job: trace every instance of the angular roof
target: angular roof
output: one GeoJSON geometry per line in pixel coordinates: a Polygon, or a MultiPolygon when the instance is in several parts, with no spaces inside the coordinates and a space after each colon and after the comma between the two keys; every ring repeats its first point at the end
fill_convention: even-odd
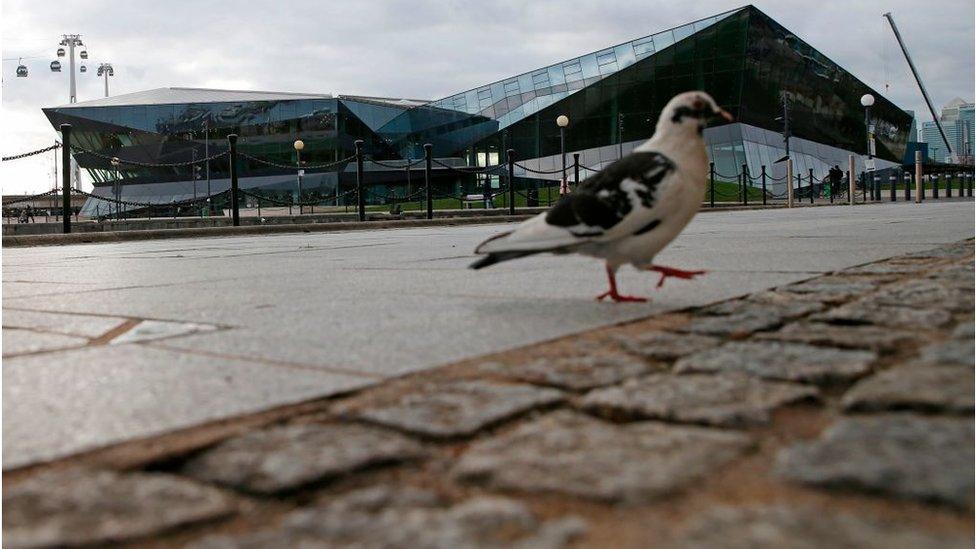
{"type": "Polygon", "coordinates": [[[53,108],[64,109],[91,107],[141,105],[156,105],[190,103],[209,103],[255,101],[273,101],[311,99],[332,99],[332,94],[320,94],[214,89],[174,87],[166,87],[120,95],[59,106],[53,108]]]}
{"type": "Polygon", "coordinates": [[[651,56],[655,53],[748,7],[733,9],[629,41],[480,86],[431,102],[432,106],[464,112],[473,115],[480,115],[498,120],[502,129],[602,79],[651,56]]]}

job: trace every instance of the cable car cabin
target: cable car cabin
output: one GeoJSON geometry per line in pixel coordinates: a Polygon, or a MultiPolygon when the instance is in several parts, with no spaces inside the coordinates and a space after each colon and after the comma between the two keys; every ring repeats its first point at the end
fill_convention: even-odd
{"type": "Polygon", "coordinates": [[[17,77],[27,77],[28,75],[28,69],[25,65],[21,64],[16,68],[16,73],[17,77]]]}
{"type": "Polygon", "coordinates": [[[61,72],[61,63],[56,60],[51,62],[50,66],[50,70],[53,72],[61,72]]]}
{"type": "Polygon", "coordinates": [[[88,54],[86,50],[82,50],[80,53],[80,58],[83,59],[88,59],[88,54]]]}
{"type": "Polygon", "coordinates": [[[87,68],[85,65],[81,65],[79,70],[80,70],[81,73],[87,72],[87,68]]]}
{"type": "Polygon", "coordinates": [[[63,48],[58,48],[57,51],[57,57],[64,57],[65,55],[65,49],[63,48]]]}

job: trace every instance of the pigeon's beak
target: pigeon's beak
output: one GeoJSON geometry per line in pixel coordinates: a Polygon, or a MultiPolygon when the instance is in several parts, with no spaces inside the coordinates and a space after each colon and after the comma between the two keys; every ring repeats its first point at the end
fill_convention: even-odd
{"type": "Polygon", "coordinates": [[[723,119],[728,122],[733,122],[734,118],[731,114],[724,110],[723,109],[719,109],[717,113],[717,115],[723,119]]]}

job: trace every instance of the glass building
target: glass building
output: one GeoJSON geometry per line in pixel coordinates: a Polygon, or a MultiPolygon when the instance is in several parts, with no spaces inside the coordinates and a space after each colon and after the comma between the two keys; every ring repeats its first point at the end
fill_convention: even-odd
{"type": "MultiPolygon", "coordinates": [[[[189,161],[225,149],[227,133],[240,134],[240,151],[279,165],[273,166],[242,158],[241,187],[295,194],[296,153],[291,145],[297,137],[306,142],[301,161],[314,165],[349,157],[358,138],[364,140],[367,157],[386,162],[421,158],[423,143],[432,143],[435,157],[445,164],[490,165],[503,162],[506,149],[513,149],[520,164],[539,171],[554,170],[561,164],[558,115],[568,115],[566,155],[579,154],[583,177],[625,154],[650,136],[665,103],[677,93],[701,88],[737,119],[705,130],[707,149],[720,177],[732,179],[745,168],[754,176],[766,170],[772,192],[780,192],[785,182],[773,183],[785,174],[782,122],[784,96],[790,104],[790,151],[796,173],[822,177],[833,164],[846,168],[849,154],[856,154],[859,171],[868,143],[860,97],[871,92],[877,99],[871,111],[879,169],[899,165],[905,153],[913,118],[755,7],[747,6],[494,82],[435,101],[381,98],[165,88],[44,110],[53,125],[72,122],[80,147],[110,156],[145,162],[189,161]]],[[[113,181],[121,181],[122,197],[162,203],[207,193],[202,187],[206,175],[189,168],[138,168],[124,164],[118,171],[102,158],[80,153],[78,161],[96,180],[96,194],[107,196],[113,181]]],[[[390,192],[409,194],[408,171],[366,162],[371,201],[390,192]]],[[[337,169],[306,172],[302,193],[329,195],[354,183],[354,165],[337,169]]],[[[434,182],[440,190],[453,193],[480,192],[485,181],[438,167],[434,182]]],[[[525,190],[555,184],[561,174],[536,174],[517,167],[515,185],[525,190]]],[[[217,159],[207,168],[211,193],[227,189],[227,159],[217,159]]],[[[414,171],[414,184],[423,175],[414,171]]]]}

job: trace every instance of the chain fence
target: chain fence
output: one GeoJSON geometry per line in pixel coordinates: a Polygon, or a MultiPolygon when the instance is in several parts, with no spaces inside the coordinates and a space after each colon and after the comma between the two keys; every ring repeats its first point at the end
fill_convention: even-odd
{"type": "MultiPolygon", "coordinates": [[[[204,157],[178,162],[146,162],[124,158],[67,144],[74,155],[89,156],[108,162],[115,167],[178,168],[199,165],[227,157],[231,166],[236,166],[239,159],[279,170],[331,170],[348,175],[347,166],[356,163],[355,188],[342,191],[342,181],[337,175],[335,193],[324,195],[321,191],[299,192],[297,197],[287,198],[291,191],[262,191],[238,188],[235,170],[231,170],[231,188],[202,196],[167,202],[143,201],[102,196],[82,191],[74,192],[108,205],[107,212],[117,216],[140,215],[178,214],[183,208],[205,207],[212,213],[215,207],[231,207],[235,224],[239,224],[239,198],[245,199],[246,207],[276,207],[299,208],[320,206],[356,206],[361,220],[365,220],[366,206],[391,205],[391,211],[398,211],[397,205],[417,203],[431,219],[435,201],[456,200],[461,208],[483,201],[486,207],[495,207],[495,200],[500,196],[511,214],[515,212],[517,200],[528,206],[552,204],[554,189],[558,197],[583,183],[600,169],[581,164],[576,154],[572,164],[554,169],[537,169],[509,158],[508,163],[477,166],[452,164],[431,156],[431,147],[427,146],[424,159],[382,160],[363,154],[361,141],[356,142],[356,154],[330,162],[315,164],[284,163],[236,150],[234,139],[230,148],[204,157]],[[424,172],[424,186],[403,194],[385,189],[381,182],[370,182],[362,169],[365,161],[387,169],[405,171],[408,177],[413,169],[424,172]],[[476,179],[465,184],[456,179],[454,188],[445,189],[444,180],[433,186],[433,175],[443,178],[445,172],[476,179]],[[561,181],[556,187],[538,182],[549,182],[548,176],[574,171],[571,181],[561,181]],[[465,193],[465,188],[474,188],[477,192],[465,193]],[[517,177],[514,169],[522,170],[517,177]]],[[[762,204],[785,199],[808,199],[812,204],[818,198],[832,201],[850,194],[846,176],[841,180],[829,173],[817,178],[811,171],[797,174],[789,181],[785,175],[774,177],[763,166],[760,175],[751,175],[745,165],[740,173],[728,174],[717,171],[711,164],[704,201],[712,206],[761,200],[762,204]]],[[[880,200],[882,184],[877,176],[871,177],[862,173],[857,181],[864,201],[870,189],[871,200],[880,200]]],[[[60,190],[55,189],[43,193],[5,200],[3,206],[26,203],[57,194],[60,190]]],[[[5,158],[6,162],[62,148],[62,143],[5,158]]],[[[895,187],[904,178],[895,178],[890,185],[891,200],[895,199],[895,187]]],[[[947,178],[944,189],[948,197],[952,195],[951,182],[947,178]]],[[[935,198],[939,193],[939,178],[934,176],[935,198]]],[[[972,196],[972,180],[970,176],[967,192],[972,196]]],[[[963,196],[964,185],[959,180],[959,196],[963,196]]],[[[905,188],[906,200],[911,189],[905,188]]]]}
{"type": "Polygon", "coordinates": [[[5,156],[1,158],[3,162],[11,161],[29,157],[44,153],[50,151],[58,149],[61,147],[61,143],[56,143],[50,146],[32,151],[10,156],[5,156]]]}

